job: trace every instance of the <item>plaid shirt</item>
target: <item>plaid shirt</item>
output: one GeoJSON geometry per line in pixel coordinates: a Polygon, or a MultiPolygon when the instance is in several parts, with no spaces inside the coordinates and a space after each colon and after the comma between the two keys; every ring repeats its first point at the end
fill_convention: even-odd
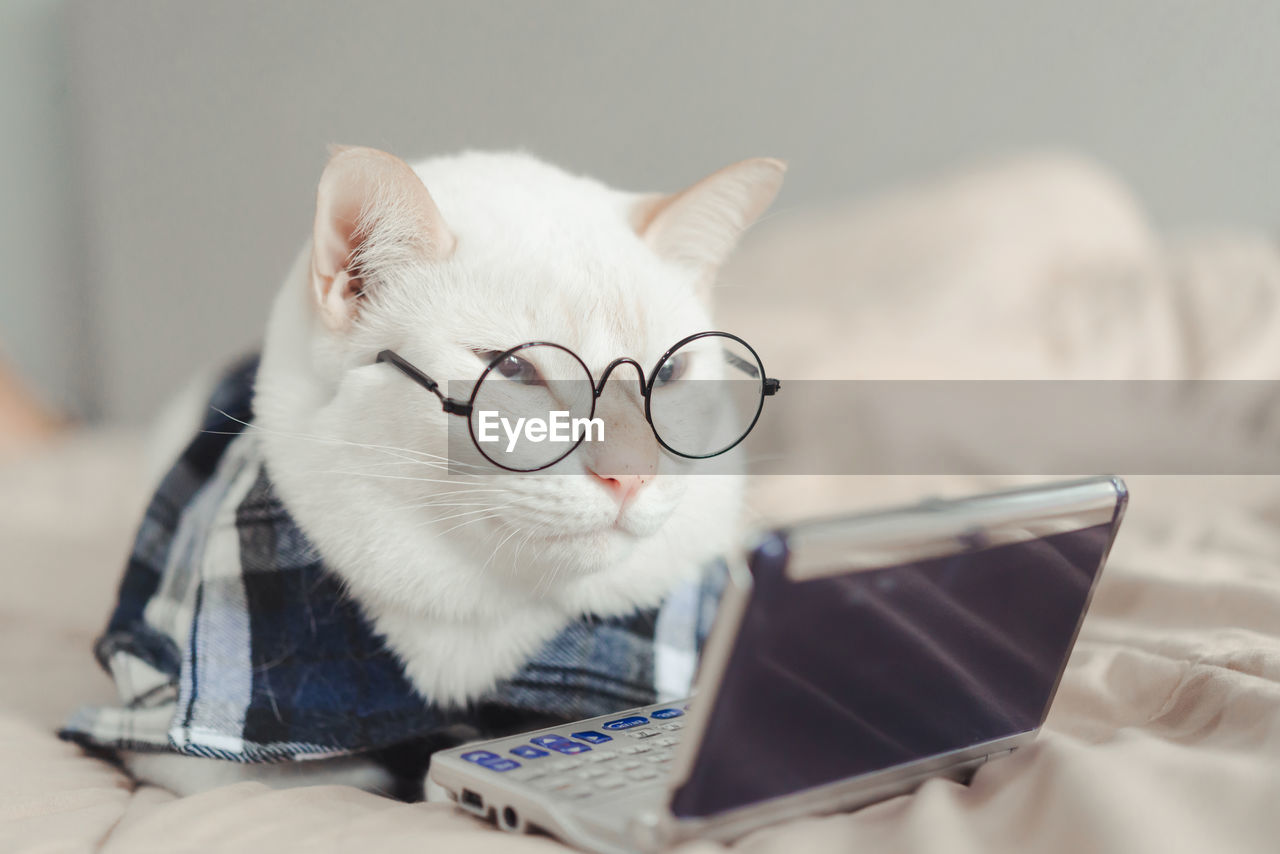
{"type": "Polygon", "coordinates": [[[254,431],[248,430],[257,358],[234,366],[215,390],[204,426],[162,482],[144,514],[106,633],[95,643],[96,658],[115,680],[120,705],[81,708],[59,734],[91,748],[161,751],[246,762],[311,759],[365,753],[403,767],[406,756],[416,757],[404,773],[420,775],[429,752],[458,740],[597,715],[684,695],[689,691],[696,654],[709,629],[725,576],[722,564],[707,570],[699,582],[676,591],[659,609],[606,619],[585,616],[569,624],[511,676],[466,708],[442,707],[416,692],[403,669],[275,495],[254,431]]]}

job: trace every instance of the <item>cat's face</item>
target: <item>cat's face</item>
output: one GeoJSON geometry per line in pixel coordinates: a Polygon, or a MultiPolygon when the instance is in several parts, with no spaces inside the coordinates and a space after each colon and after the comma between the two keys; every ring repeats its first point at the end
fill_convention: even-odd
{"type": "MultiPolygon", "coordinates": [[[[440,383],[443,394],[464,398],[495,353],[529,341],[553,342],[576,352],[598,382],[608,364],[626,356],[649,373],[666,350],[687,335],[714,328],[708,309],[711,278],[738,235],[772,199],[782,174],[776,161],[746,161],[671,198],[620,193],[520,155],[470,155],[421,163],[414,171],[389,155],[364,149],[339,151],[323,176],[304,295],[282,296],[268,339],[256,409],[271,441],[269,462],[287,503],[322,550],[342,563],[358,564],[381,539],[387,550],[435,550],[475,573],[526,596],[546,596],[590,578],[598,586],[625,568],[615,587],[633,586],[641,564],[697,561],[723,548],[739,511],[739,485],[727,461],[693,463],[662,450],[645,419],[639,374],[630,363],[616,366],[595,406],[606,439],[587,442],[543,473],[502,472],[474,452],[464,418],[446,413],[435,396],[389,365],[374,362],[377,352],[390,348],[440,383]]],[[[385,591],[394,583],[388,578],[371,585],[385,591]]]]}

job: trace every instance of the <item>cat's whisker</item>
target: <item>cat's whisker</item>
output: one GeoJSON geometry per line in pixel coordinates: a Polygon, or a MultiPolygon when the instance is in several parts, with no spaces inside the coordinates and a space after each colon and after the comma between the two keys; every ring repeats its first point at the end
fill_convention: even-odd
{"type": "Polygon", "coordinates": [[[535,593],[539,590],[544,582],[546,583],[546,589],[549,591],[563,566],[567,561],[567,555],[562,554],[556,562],[549,573],[545,571],[534,588],[535,593]]]}
{"type": "MultiPolygon", "coordinates": [[[[525,552],[525,547],[534,541],[535,536],[538,536],[539,530],[538,526],[533,526],[525,529],[525,535],[520,537],[520,543],[517,543],[515,551],[512,555],[512,563],[518,563],[525,552]]],[[[527,563],[534,565],[542,560],[547,548],[535,549],[535,553],[527,559],[527,563]]]]}
{"type": "Polygon", "coordinates": [[[307,474],[322,474],[365,477],[380,479],[403,480],[427,483],[436,483],[454,486],[466,485],[455,480],[431,478],[402,475],[392,475],[372,473],[364,473],[332,469],[330,470],[309,470],[307,474]]]}
{"type": "Polygon", "coordinates": [[[431,478],[415,474],[395,474],[366,471],[364,468],[316,469],[308,470],[307,474],[321,474],[391,480],[402,480],[451,485],[458,488],[432,493],[435,496],[476,493],[491,493],[508,492],[508,490],[492,486],[487,481],[471,481],[448,478],[431,478]]]}
{"type": "Polygon", "coordinates": [[[375,462],[363,463],[357,466],[351,466],[349,470],[356,472],[390,468],[405,468],[415,466],[453,474],[463,478],[478,479],[483,477],[483,473],[463,472],[458,472],[453,464],[442,462],[404,458],[398,456],[394,459],[375,462]]]}
{"type": "MultiPolygon", "coordinates": [[[[414,459],[403,454],[419,454],[444,460],[448,459],[436,455],[411,449],[357,442],[335,437],[323,437],[270,429],[248,422],[243,421],[223,412],[228,418],[256,431],[291,439],[313,442],[320,444],[342,446],[374,451],[394,458],[394,460],[368,464],[373,467],[381,465],[419,465],[441,470],[452,471],[457,466],[477,467],[467,463],[414,459]]],[[[239,433],[228,431],[203,430],[202,433],[210,435],[242,435],[243,431],[239,433]]],[[[360,474],[360,472],[334,470],[314,473],[360,474]]],[[[463,478],[477,478],[482,475],[463,472],[456,475],[463,478]]]]}
{"type": "Polygon", "coordinates": [[[446,535],[466,525],[476,522],[499,518],[500,514],[496,513],[488,516],[480,516],[463,522],[440,532],[440,536],[446,535]]]}
{"type": "Polygon", "coordinates": [[[474,515],[480,513],[489,513],[503,509],[499,506],[497,507],[486,507],[476,510],[470,510],[435,518],[430,520],[430,524],[437,524],[442,522],[474,515]]]}
{"type": "Polygon", "coordinates": [[[424,520],[415,527],[422,527],[436,524],[458,518],[474,515],[474,514],[493,513],[495,517],[502,515],[496,512],[503,509],[508,505],[495,505],[493,506],[486,506],[476,510],[472,510],[424,520]]]}
{"type": "Polygon", "coordinates": [[[512,530],[495,546],[481,568],[481,572],[485,571],[499,551],[511,538],[520,532],[520,528],[512,526],[512,530]]]}
{"type": "MultiPolygon", "coordinates": [[[[544,569],[539,575],[532,589],[532,594],[536,597],[542,589],[544,582],[548,582],[548,577],[549,569],[544,569]]],[[[550,587],[548,583],[548,589],[550,587]]]]}
{"type": "MultiPolygon", "coordinates": [[[[420,502],[416,502],[399,505],[402,509],[415,509],[438,506],[477,506],[482,503],[494,506],[492,501],[482,502],[483,496],[464,494],[457,500],[442,499],[442,496],[434,495],[420,502]],[[469,499],[474,498],[479,499],[469,504],[464,503],[461,499],[469,499]]],[[[506,502],[499,506],[508,507],[529,502],[537,502],[537,498],[530,496],[508,496],[506,502]]]]}
{"type": "Polygon", "coordinates": [[[477,506],[482,505],[495,506],[495,502],[501,500],[498,496],[482,495],[470,495],[464,494],[451,497],[437,497],[426,493],[422,498],[400,502],[393,505],[389,505],[387,509],[398,511],[413,511],[436,507],[467,506],[477,506]]]}
{"type": "Polygon", "coordinates": [[[400,456],[389,451],[385,451],[379,448],[374,448],[380,452],[393,457],[393,459],[365,464],[369,468],[373,468],[397,466],[422,466],[455,472],[463,476],[481,476],[487,474],[493,474],[500,471],[491,466],[483,466],[464,462],[436,455],[430,455],[436,459],[415,459],[400,456]],[[474,469],[474,472],[456,471],[460,468],[474,469]]]}
{"type": "Polygon", "coordinates": [[[522,537],[515,550],[513,557],[513,563],[518,563],[520,556],[522,553],[524,548],[531,540],[535,533],[536,529],[531,528],[526,533],[524,537],[522,537]]]}
{"type": "MultiPolygon", "coordinates": [[[[401,505],[406,507],[423,506],[429,506],[434,501],[452,498],[483,498],[485,494],[502,493],[507,491],[499,489],[475,487],[469,488],[445,490],[440,492],[433,492],[428,495],[421,504],[415,504],[401,505]]],[[[523,501],[523,497],[512,497],[519,498],[523,501]]]]}
{"type": "MultiPolygon", "coordinates": [[[[509,508],[510,504],[477,503],[452,503],[433,505],[427,505],[420,507],[411,505],[402,507],[403,510],[416,511],[423,509],[446,511],[463,508],[477,508],[467,512],[475,513],[490,512],[499,513],[509,508]]],[[[451,517],[441,517],[437,516],[433,518],[425,518],[414,525],[419,528],[429,526],[435,523],[451,517]]],[[[504,524],[514,524],[508,519],[504,519],[504,524]]]]}
{"type": "Polygon", "coordinates": [[[559,577],[561,571],[565,566],[569,559],[567,555],[562,554],[560,558],[556,563],[552,573],[548,581],[548,589],[550,589],[555,580],[559,577]]]}
{"type": "Polygon", "coordinates": [[[360,466],[358,470],[368,470],[392,468],[404,468],[412,466],[428,467],[433,469],[446,470],[451,469],[448,463],[435,461],[406,459],[392,459],[381,461],[365,463],[360,466]]]}
{"type": "Polygon", "coordinates": [[[484,507],[492,509],[497,509],[491,502],[447,502],[427,502],[419,504],[405,505],[400,509],[409,509],[413,510],[437,508],[444,509],[450,509],[466,507],[484,507]]]}
{"type": "MultiPolygon", "coordinates": [[[[483,469],[483,466],[454,460],[434,453],[407,448],[371,443],[358,442],[341,438],[278,430],[263,427],[255,423],[242,420],[216,407],[210,408],[232,421],[250,429],[287,438],[299,439],[328,444],[336,444],[376,451],[400,458],[405,462],[422,464],[429,461],[442,463],[451,467],[456,466],[483,469]],[[411,457],[400,456],[405,454],[428,458],[427,460],[416,460],[411,457]]],[[[225,433],[230,431],[201,431],[213,434],[225,433]]]]}
{"type": "MultiPolygon", "coordinates": [[[[288,439],[312,442],[323,445],[340,446],[372,451],[394,458],[402,464],[415,464],[447,469],[452,468],[448,464],[431,460],[418,460],[404,454],[421,453],[410,449],[391,448],[386,446],[372,445],[334,437],[321,437],[304,434],[270,430],[250,424],[246,426],[262,432],[274,434],[288,439]]],[[[220,431],[202,431],[208,433],[217,433],[220,431]]]]}

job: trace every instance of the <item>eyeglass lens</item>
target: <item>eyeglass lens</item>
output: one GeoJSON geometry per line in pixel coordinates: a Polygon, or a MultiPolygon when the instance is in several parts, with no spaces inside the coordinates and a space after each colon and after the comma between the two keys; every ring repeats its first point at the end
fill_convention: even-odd
{"type": "Polygon", "coordinates": [[[590,373],[577,357],[569,351],[554,345],[534,344],[520,349],[490,366],[477,386],[472,400],[471,431],[477,447],[483,455],[495,464],[518,471],[532,471],[552,465],[572,451],[578,443],[541,433],[539,428],[527,429],[530,425],[545,424],[551,430],[567,431],[571,438],[575,420],[591,418],[594,396],[590,373]]]}
{"type": "Polygon", "coordinates": [[[737,444],[752,428],[762,404],[764,372],[758,358],[747,346],[732,338],[714,334],[696,338],[669,355],[654,371],[649,399],[649,413],[655,433],[669,449],[687,457],[706,457],[722,453],[737,444]]]}

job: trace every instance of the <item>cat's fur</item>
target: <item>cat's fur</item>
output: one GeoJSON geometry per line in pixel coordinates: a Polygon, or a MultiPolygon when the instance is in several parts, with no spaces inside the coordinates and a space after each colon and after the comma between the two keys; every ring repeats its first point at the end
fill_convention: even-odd
{"type": "MultiPolygon", "coordinates": [[[[657,604],[669,590],[735,541],[741,482],[733,475],[680,477],[688,463],[661,452],[634,399],[635,372],[624,364],[612,377],[596,411],[606,422],[606,442],[583,444],[549,475],[459,474],[447,466],[446,419],[437,399],[373,357],[390,347],[439,380],[473,380],[484,366],[476,351],[496,351],[530,340],[555,341],[576,351],[593,371],[624,355],[650,369],[665,349],[687,334],[713,328],[708,309],[714,275],[742,232],[769,204],[781,183],[783,164],[763,158],[735,164],[672,196],[626,194],[520,154],[470,153],[408,165],[383,151],[337,149],[321,177],[313,236],[289,274],[272,310],[256,389],[255,418],[274,483],[284,503],[400,659],[413,686],[437,703],[463,702],[491,687],[577,614],[613,615],[657,604]]],[[[184,793],[243,778],[285,784],[340,779],[374,789],[380,781],[368,767],[314,761],[283,769],[172,756],[134,754],[125,758],[136,775],[184,793]]]]}

